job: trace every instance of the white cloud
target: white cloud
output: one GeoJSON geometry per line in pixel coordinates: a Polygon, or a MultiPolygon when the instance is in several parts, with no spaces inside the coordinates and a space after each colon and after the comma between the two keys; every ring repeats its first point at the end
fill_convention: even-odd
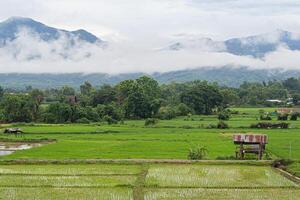
{"type": "MultiPolygon", "coordinates": [[[[8,0],[0,1],[0,21],[12,16],[18,16],[31,17],[48,25],[69,30],[85,29],[110,42],[110,48],[104,51],[95,45],[79,43],[77,47],[64,51],[68,41],[63,36],[57,41],[47,44],[30,32],[22,31],[18,40],[12,43],[5,48],[0,50],[0,72],[105,72],[116,73],[142,71],[146,72],[165,71],[205,66],[244,65],[255,67],[276,67],[297,68],[299,63],[299,52],[282,49],[268,55],[262,60],[246,57],[236,56],[219,52],[212,52],[218,49],[222,49],[222,46],[213,46],[206,40],[196,40],[188,39],[191,46],[195,45],[203,47],[177,52],[167,52],[155,51],[155,49],[163,47],[170,41],[174,39],[173,35],[201,35],[218,41],[234,37],[239,37],[269,32],[278,29],[282,29],[300,33],[300,3],[296,0],[201,0],[132,0],[128,1],[120,0],[53,0],[49,1],[39,0],[8,0]],[[40,60],[25,61],[30,55],[41,56],[40,60]],[[63,59],[60,55],[66,53],[70,56],[68,60],[63,59]],[[17,60],[11,57],[17,52],[17,60]],[[92,56],[86,58],[87,53],[92,56]]],[[[263,38],[267,41],[277,41],[278,35],[263,38]]],[[[294,38],[300,37],[295,33],[294,38]]]]}
{"type": "Polygon", "coordinates": [[[164,72],[181,69],[201,67],[219,67],[227,65],[238,66],[249,66],[253,68],[274,68],[286,66],[291,69],[299,67],[300,59],[300,51],[292,51],[282,47],[275,52],[266,55],[263,60],[245,56],[236,56],[231,54],[218,52],[203,51],[203,48],[194,48],[178,51],[158,51],[151,49],[144,48],[144,46],[134,45],[130,42],[126,41],[122,43],[113,43],[105,50],[98,46],[87,43],[78,42],[73,49],[69,47],[69,39],[62,34],[58,40],[48,43],[43,41],[36,35],[26,29],[22,29],[18,35],[18,39],[10,43],[5,47],[0,49],[1,72],[21,72],[25,73],[32,72],[50,72],[54,73],[71,72],[82,72],[89,73],[96,72],[113,73],[111,74],[130,72],[164,72]],[[29,57],[39,57],[39,59],[28,60],[29,57]],[[68,55],[67,59],[61,55],[68,55]],[[91,56],[86,57],[87,53],[91,56]]]}

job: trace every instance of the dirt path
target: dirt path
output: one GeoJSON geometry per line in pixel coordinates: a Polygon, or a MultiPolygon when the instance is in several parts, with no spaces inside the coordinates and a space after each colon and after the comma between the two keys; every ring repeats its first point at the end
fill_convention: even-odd
{"type": "Polygon", "coordinates": [[[134,200],[143,200],[144,198],[144,190],[146,177],[148,173],[149,166],[145,165],[146,164],[142,164],[142,169],[139,175],[138,176],[137,180],[135,184],[135,187],[133,189],[133,194],[134,200]]]}

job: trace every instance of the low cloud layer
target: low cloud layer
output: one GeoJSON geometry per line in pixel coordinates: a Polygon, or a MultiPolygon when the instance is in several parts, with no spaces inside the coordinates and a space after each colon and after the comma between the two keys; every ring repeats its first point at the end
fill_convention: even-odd
{"type": "Polygon", "coordinates": [[[223,52],[216,52],[206,46],[210,45],[206,42],[201,42],[197,44],[199,48],[187,48],[179,51],[163,50],[158,50],[158,48],[148,46],[144,46],[138,43],[135,45],[131,41],[114,43],[110,43],[108,47],[103,49],[101,46],[80,41],[76,41],[74,45],[70,45],[70,40],[62,34],[58,40],[47,42],[40,39],[39,36],[26,29],[21,29],[16,40],[10,42],[4,47],[0,49],[0,71],[3,73],[15,72],[22,73],[39,73],[43,72],[58,73],[66,73],[75,72],[92,73],[97,72],[115,74],[119,73],[138,72],[144,72],[148,73],[157,72],[164,72],[176,70],[189,69],[201,67],[214,67],[231,66],[235,67],[244,66],[248,66],[252,68],[274,68],[299,69],[300,59],[300,51],[293,51],[288,49],[284,46],[280,46],[276,51],[268,54],[262,58],[254,58],[250,56],[238,56],[223,52]]]}

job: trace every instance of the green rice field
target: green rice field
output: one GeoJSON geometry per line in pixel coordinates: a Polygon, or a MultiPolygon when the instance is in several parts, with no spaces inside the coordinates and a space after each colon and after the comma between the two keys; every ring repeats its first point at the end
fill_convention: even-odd
{"type": "MultiPolygon", "coordinates": [[[[269,135],[269,143],[266,148],[268,155],[263,159],[291,159],[295,161],[285,169],[296,176],[300,176],[300,121],[285,121],[290,124],[290,129],[251,129],[250,125],[259,122],[259,108],[232,108],[240,113],[234,114],[228,122],[230,129],[206,128],[213,124],[218,124],[217,116],[195,116],[191,118],[181,117],[171,120],[160,120],[156,125],[148,127],[144,125],[145,120],[129,120],[121,124],[109,125],[105,123],[89,124],[2,124],[0,132],[7,127],[19,127],[25,132],[23,136],[17,137],[0,134],[0,145],[42,143],[42,146],[24,150],[18,150],[10,155],[0,156],[0,199],[92,199],[118,200],[129,199],[135,200],[184,199],[233,200],[237,199],[254,200],[298,200],[300,195],[299,184],[284,177],[275,169],[271,168],[270,162],[261,162],[251,161],[241,164],[236,161],[221,161],[231,159],[235,156],[235,146],[232,141],[232,135],[236,133],[261,133],[269,135]],[[209,152],[202,163],[186,164],[181,163],[187,160],[189,149],[197,146],[205,146],[209,152]],[[164,164],[159,161],[173,161],[172,164],[164,164]],[[220,159],[221,164],[207,164],[216,162],[220,159]],[[121,161],[128,158],[127,162],[121,161]],[[138,159],[144,159],[140,163],[138,159]]],[[[273,114],[276,108],[261,108],[271,113],[273,123],[279,122],[273,114]]]]}
{"type": "Polygon", "coordinates": [[[70,165],[52,164],[45,165],[0,165],[0,199],[103,199],[107,200],[132,199],[206,199],[238,199],[238,197],[245,199],[272,199],[276,200],[287,199],[291,200],[299,198],[300,192],[299,185],[282,176],[269,166],[227,165],[180,164],[74,164],[70,165]]]}

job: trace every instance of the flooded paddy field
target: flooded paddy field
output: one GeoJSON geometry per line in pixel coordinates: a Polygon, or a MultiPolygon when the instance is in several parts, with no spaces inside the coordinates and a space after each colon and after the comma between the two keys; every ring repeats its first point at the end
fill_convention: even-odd
{"type": "Polygon", "coordinates": [[[16,152],[16,151],[27,150],[33,148],[40,147],[49,143],[43,142],[45,143],[41,143],[17,142],[0,142],[0,156],[4,156],[12,154],[16,152]]]}

